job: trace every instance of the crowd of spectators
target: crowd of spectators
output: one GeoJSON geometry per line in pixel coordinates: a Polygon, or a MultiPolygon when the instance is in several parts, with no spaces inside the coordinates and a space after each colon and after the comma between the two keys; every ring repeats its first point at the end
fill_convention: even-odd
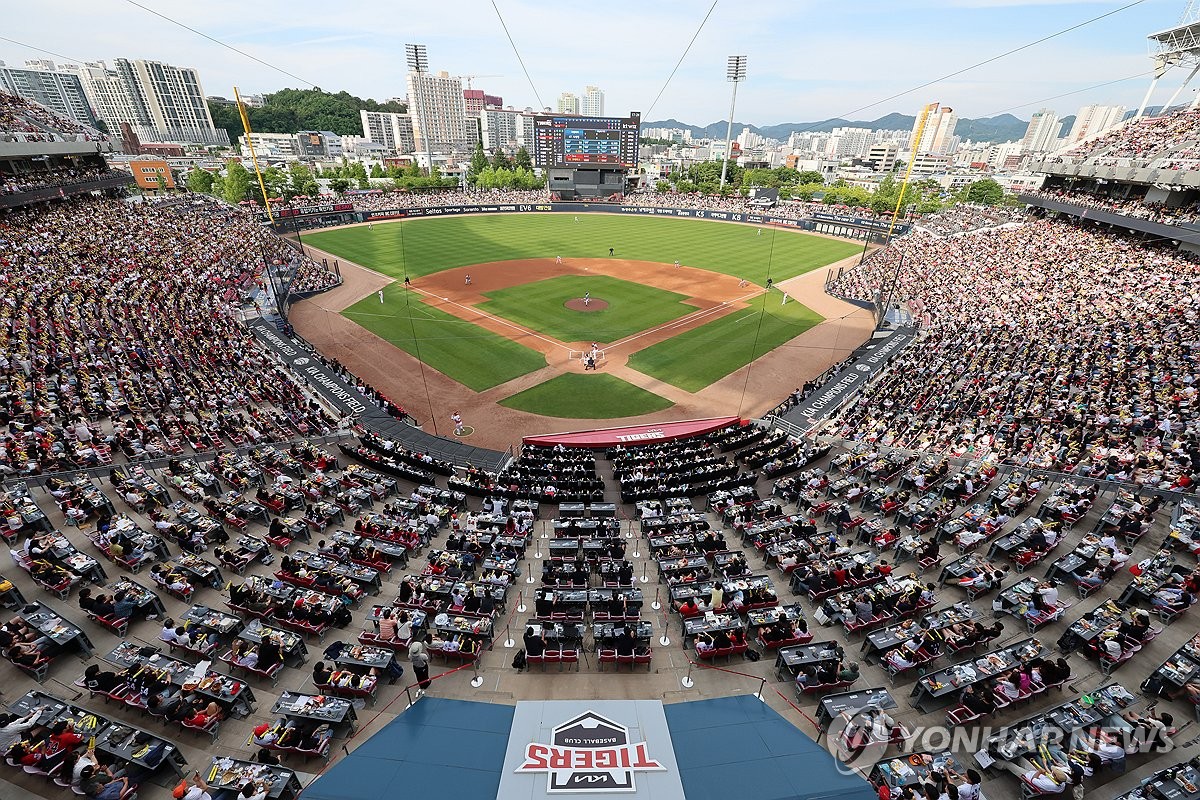
{"type": "Polygon", "coordinates": [[[964,204],[955,205],[952,213],[936,214],[923,218],[919,224],[922,229],[943,237],[963,234],[977,230],[1015,223],[1021,219],[1024,212],[1018,208],[964,204]]]}
{"type": "Polygon", "coordinates": [[[1183,111],[1157,117],[1146,117],[1111,129],[1100,136],[1068,152],[1072,156],[1086,158],[1099,155],[1116,158],[1148,159],[1164,149],[1200,136],[1200,112],[1183,111]]]}
{"type": "Polygon", "coordinates": [[[1144,203],[1144,197],[1134,198],[1115,198],[1086,192],[1044,188],[1040,190],[1025,192],[1030,195],[1113,212],[1126,216],[1167,224],[1194,223],[1200,220],[1200,204],[1193,204],[1186,206],[1168,207],[1160,203],[1144,203]]]}
{"type": "Polygon", "coordinates": [[[17,211],[0,220],[0,272],[4,301],[0,306],[0,424],[7,428],[0,443],[0,475],[48,472],[104,463],[104,452],[120,450],[132,458],[205,449],[227,443],[279,440],[326,432],[336,424],[266,357],[249,332],[236,322],[233,308],[256,290],[264,252],[285,259],[292,250],[228,207],[204,200],[169,208],[91,197],[68,200],[45,209],[17,211]]]}
{"type": "MultiPolygon", "coordinates": [[[[672,192],[662,193],[645,191],[626,194],[621,205],[713,210],[752,214],[765,214],[792,219],[809,219],[815,212],[874,217],[869,209],[802,201],[783,201],[771,208],[765,209],[740,196],[722,197],[698,193],[686,194],[672,192]]],[[[543,204],[551,202],[550,193],[544,189],[534,190],[495,190],[461,191],[457,190],[415,193],[397,191],[374,194],[348,195],[357,211],[379,211],[398,208],[420,208],[442,206],[492,204],[543,204]]]]}
{"type": "Polygon", "coordinates": [[[64,166],[41,171],[10,174],[0,171],[0,195],[8,195],[17,194],[37,189],[95,181],[117,172],[104,166],[87,164],[64,166]]]}
{"type": "Polygon", "coordinates": [[[62,141],[102,141],[108,138],[98,131],[56,114],[38,104],[0,90],[0,140],[41,142],[62,141]]]}
{"type": "Polygon", "coordinates": [[[841,436],[895,446],[1004,460],[1013,463],[1135,482],[1162,488],[1187,488],[1200,464],[1200,417],[1196,408],[1200,293],[1196,263],[1190,256],[1125,237],[1092,232],[1061,222],[1041,220],[943,240],[919,230],[869,257],[863,266],[839,278],[832,291],[842,296],[870,298],[892,280],[898,258],[905,258],[894,293],[924,325],[923,338],[915,344],[921,357],[888,370],[833,422],[841,436]]]}

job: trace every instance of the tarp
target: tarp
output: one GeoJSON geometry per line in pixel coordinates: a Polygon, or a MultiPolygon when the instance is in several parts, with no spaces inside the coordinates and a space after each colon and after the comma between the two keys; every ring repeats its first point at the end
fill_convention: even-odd
{"type": "Polygon", "coordinates": [[[668,705],[664,707],[686,796],[690,800],[730,800],[734,798],[752,798],[756,800],[875,800],[879,796],[862,777],[842,771],[832,755],[788,720],[751,694],[668,705]]]}
{"type": "Polygon", "coordinates": [[[716,418],[680,421],[530,436],[523,438],[523,444],[546,446],[562,445],[567,447],[604,448],[622,445],[634,445],[668,441],[707,433],[738,422],[740,417],[728,416],[716,418]]]}
{"type": "MultiPolygon", "coordinates": [[[[752,695],[746,695],[663,705],[674,765],[666,758],[662,766],[675,766],[687,800],[799,800],[875,800],[878,796],[861,776],[845,773],[833,756],[790,721],[752,695]]],[[[376,800],[393,797],[439,798],[447,795],[474,800],[500,798],[501,773],[521,763],[506,758],[516,710],[513,706],[425,697],[360,745],[303,791],[300,800],[376,800]]],[[[636,734],[648,733],[647,756],[659,760],[666,745],[660,732],[636,730],[636,734]]],[[[595,800],[623,796],[609,792],[570,791],[562,796],[595,800]]],[[[532,785],[522,797],[545,796],[545,777],[536,783],[542,793],[534,793],[532,785]]],[[[638,772],[637,782],[652,788],[648,777],[661,772],[638,772]]],[[[502,800],[521,800],[506,793],[502,800]]],[[[518,733],[532,741],[527,729],[518,733]]],[[[557,716],[550,722],[552,727],[562,721],[557,716]]]]}

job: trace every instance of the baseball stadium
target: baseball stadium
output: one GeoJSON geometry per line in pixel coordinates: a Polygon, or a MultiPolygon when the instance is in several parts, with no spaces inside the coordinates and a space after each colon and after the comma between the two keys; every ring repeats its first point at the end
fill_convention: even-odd
{"type": "MultiPolygon", "coordinates": [[[[1001,187],[987,161],[956,164],[936,148],[953,110],[930,102],[914,117],[907,156],[869,192],[832,173],[817,187],[748,185],[801,171],[747,166],[760,144],[734,142],[731,113],[715,182],[689,186],[687,170],[648,176],[643,147],[669,157],[683,143],[648,135],[639,113],[499,109],[469,82],[502,76],[430,74],[422,45],[408,45],[407,105],[361,101],[363,138],[271,116],[282,95],[204,97],[194,72],[153,61],[0,64],[0,530],[12,559],[0,573],[0,797],[117,800],[364,800],[413,794],[525,800],[627,796],[649,800],[1032,800],[1038,797],[1200,800],[1200,644],[1193,607],[1200,596],[1200,289],[1200,102],[1184,93],[1200,69],[1200,6],[1189,4],[1181,22],[1149,36],[1156,57],[1144,101],[1066,135],[1043,111],[1028,123],[1027,147],[988,156],[1028,177],[1001,187]],[[450,84],[455,102],[479,101],[471,148],[435,145],[419,106],[426,88],[450,84]],[[523,116],[525,140],[483,150],[489,110],[523,116]],[[208,127],[184,125],[185,108],[155,101],[169,83],[195,88],[208,127]],[[1161,81],[1191,71],[1163,105],[1151,105],[1161,81]],[[485,186],[500,171],[525,188],[485,186]],[[326,156],[335,135],[355,157],[326,156]],[[271,118],[295,132],[253,130],[271,118]],[[99,114],[122,91],[131,102],[99,114]]],[[[135,2],[136,10],[272,69],[269,63],[135,2]]],[[[828,165],[857,181],[872,170],[857,157],[828,165]]],[[[734,103],[746,57],[729,58],[734,103]]]]}

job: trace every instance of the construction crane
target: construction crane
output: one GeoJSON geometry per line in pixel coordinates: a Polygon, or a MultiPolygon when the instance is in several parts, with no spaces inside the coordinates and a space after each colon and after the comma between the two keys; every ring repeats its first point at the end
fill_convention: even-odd
{"type": "Polygon", "coordinates": [[[466,75],[462,75],[452,76],[452,77],[465,80],[468,89],[473,89],[472,80],[476,78],[482,78],[505,77],[501,75],[490,75],[468,74],[466,75]]]}

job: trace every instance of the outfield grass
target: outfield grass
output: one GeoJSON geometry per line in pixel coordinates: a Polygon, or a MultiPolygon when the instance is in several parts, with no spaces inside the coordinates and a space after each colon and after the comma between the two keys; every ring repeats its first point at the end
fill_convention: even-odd
{"type": "Polygon", "coordinates": [[[475,215],[399,221],[305,234],[304,243],[391,276],[416,278],[453,268],[495,261],[540,257],[607,258],[611,246],[617,258],[665,263],[673,262],[739,277],[763,286],[768,275],[778,282],[844,258],[862,249],[859,245],[782,229],[696,220],[587,213],[576,216],[568,213],[475,215]]]}
{"type": "Polygon", "coordinates": [[[344,316],[419,359],[429,366],[477,392],[482,391],[546,366],[545,357],[537,351],[421,302],[418,296],[394,285],[386,290],[383,305],[374,293],[341,312],[344,316]]]}
{"type": "Polygon", "coordinates": [[[508,319],[530,329],[565,342],[601,341],[613,342],[638,332],[667,322],[697,310],[695,306],[684,304],[685,295],[604,276],[570,276],[557,277],[484,293],[489,300],[475,306],[481,311],[508,319]],[[598,311],[576,311],[563,306],[567,301],[581,298],[589,291],[591,299],[608,301],[609,307],[598,311]]]}
{"type": "Polygon", "coordinates": [[[500,405],[540,415],[570,419],[610,419],[634,416],[655,412],[671,407],[673,403],[665,398],[640,388],[614,376],[603,374],[565,373],[500,401],[500,405]]]}
{"type": "Polygon", "coordinates": [[[820,315],[793,299],[781,305],[782,295],[777,291],[771,291],[751,300],[748,308],[728,314],[719,319],[633,353],[628,360],[628,367],[690,392],[695,392],[742,367],[807,330],[824,319],[820,315]]]}

